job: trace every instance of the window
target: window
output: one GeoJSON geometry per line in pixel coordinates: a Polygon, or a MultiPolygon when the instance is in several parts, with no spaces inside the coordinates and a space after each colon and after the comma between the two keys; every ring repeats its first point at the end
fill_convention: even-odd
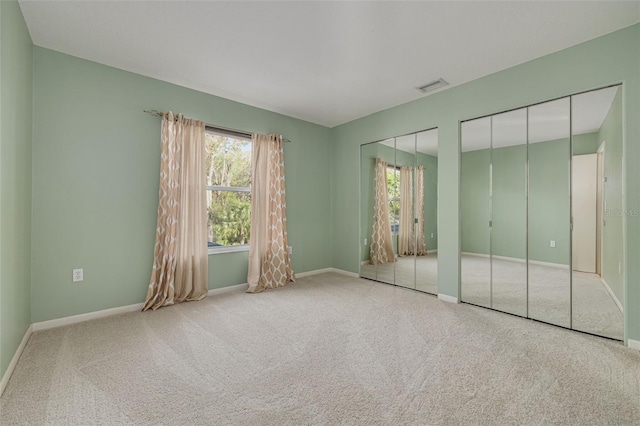
{"type": "Polygon", "coordinates": [[[388,195],[390,222],[392,235],[399,234],[400,212],[400,172],[395,166],[387,166],[387,175],[388,195]]]}
{"type": "Polygon", "coordinates": [[[207,204],[208,223],[207,228],[209,253],[225,251],[247,250],[250,236],[251,215],[251,153],[252,143],[250,139],[237,136],[232,136],[208,130],[205,134],[206,150],[207,204]]]}

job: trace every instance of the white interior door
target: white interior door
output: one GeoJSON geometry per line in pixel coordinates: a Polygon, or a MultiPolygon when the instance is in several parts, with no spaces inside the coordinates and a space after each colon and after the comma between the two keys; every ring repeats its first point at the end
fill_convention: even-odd
{"type": "Polygon", "coordinates": [[[597,209],[597,154],[573,156],[572,169],[572,200],[573,222],[573,236],[572,248],[573,270],[592,273],[596,273],[596,231],[597,219],[596,215],[597,209]]]}
{"type": "Polygon", "coordinates": [[[596,221],[596,274],[602,276],[603,241],[602,236],[603,219],[604,209],[603,193],[604,189],[603,187],[604,173],[604,157],[605,153],[604,148],[604,140],[603,143],[598,150],[597,154],[597,192],[596,196],[597,202],[596,221]]]}

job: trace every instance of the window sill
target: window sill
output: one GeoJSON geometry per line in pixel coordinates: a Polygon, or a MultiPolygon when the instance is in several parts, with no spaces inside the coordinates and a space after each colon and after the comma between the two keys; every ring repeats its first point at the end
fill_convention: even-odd
{"type": "Polygon", "coordinates": [[[245,252],[249,251],[249,245],[247,244],[248,245],[243,245],[223,247],[217,247],[209,248],[208,251],[208,255],[212,255],[226,253],[241,252],[245,252]]]}

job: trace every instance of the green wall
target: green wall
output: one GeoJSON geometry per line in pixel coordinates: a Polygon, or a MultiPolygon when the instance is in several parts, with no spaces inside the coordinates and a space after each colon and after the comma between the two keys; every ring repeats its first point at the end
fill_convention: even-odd
{"type": "Polygon", "coordinates": [[[461,153],[461,242],[462,252],[485,254],[489,254],[490,244],[494,255],[524,259],[526,254],[526,168],[526,145],[521,145],[490,150],[486,149],[461,153]],[[490,199],[490,161],[492,162],[493,178],[493,200],[490,199]],[[493,229],[489,232],[489,220],[493,220],[493,229]]]}
{"type": "MultiPolygon", "coordinates": [[[[369,255],[373,216],[373,204],[375,168],[375,157],[380,158],[391,165],[408,166],[422,165],[425,167],[424,178],[425,182],[424,186],[425,200],[424,211],[425,225],[424,229],[426,245],[428,250],[437,250],[437,172],[438,162],[437,157],[421,153],[412,154],[401,150],[395,150],[391,147],[380,143],[369,143],[361,147],[360,181],[361,185],[360,228],[360,242],[362,246],[360,261],[369,260],[369,255]],[[363,244],[366,237],[367,245],[363,244]],[[432,232],[434,237],[430,238],[432,232]]],[[[394,251],[396,247],[394,238],[394,251]]]]}
{"type": "MultiPolygon", "coordinates": [[[[461,203],[462,207],[461,228],[462,252],[489,254],[489,244],[494,255],[522,259],[526,259],[527,241],[527,210],[526,175],[527,149],[526,144],[490,150],[480,150],[461,153],[461,203]],[[490,200],[489,160],[492,164],[492,199],[490,200]],[[493,226],[490,234],[488,227],[490,212],[493,226]]],[[[551,141],[529,144],[529,243],[529,258],[534,261],[568,265],[570,254],[570,208],[568,195],[569,177],[569,139],[551,141]],[[556,241],[556,247],[550,247],[550,240],[556,241]]]]}
{"type": "MultiPolygon", "coordinates": [[[[331,129],[52,51],[36,47],[34,51],[33,207],[32,321],[36,322],[142,302],[146,293],[152,264],[157,208],[160,153],[160,119],[142,112],[146,109],[169,110],[216,125],[252,132],[283,134],[294,142],[285,145],[285,164],[289,242],[293,249],[293,265],[296,272],[303,272],[332,266],[330,207],[331,129]],[[71,270],[84,267],[84,282],[71,283],[71,270]]],[[[248,252],[209,255],[209,288],[217,288],[246,282],[248,252]]]]}
{"type": "MultiPolygon", "coordinates": [[[[526,158],[527,152],[526,145],[515,146],[495,149],[491,152],[492,160],[492,215],[491,248],[493,255],[526,259],[526,214],[527,210],[526,197],[526,158]]],[[[462,186],[466,180],[466,175],[462,175],[462,186]]]]}
{"type": "Polygon", "coordinates": [[[577,135],[573,135],[573,155],[578,155],[591,154],[596,153],[599,146],[598,137],[598,132],[592,132],[594,133],[589,133],[577,135]]]}
{"type": "MultiPolygon", "coordinates": [[[[621,30],[499,72],[342,125],[334,128],[332,195],[332,215],[334,219],[333,267],[358,272],[359,211],[357,202],[358,178],[359,146],[364,143],[434,127],[439,128],[438,179],[439,208],[438,281],[439,293],[459,297],[459,252],[461,247],[459,225],[460,197],[459,121],[520,107],[619,82],[623,83],[622,107],[627,118],[624,123],[626,177],[623,182],[627,191],[626,210],[640,210],[640,166],[640,120],[635,119],[640,112],[640,23],[621,30]]],[[[626,220],[626,271],[625,324],[627,338],[640,341],[640,218],[627,215],[626,220]]]]}
{"type": "Polygon", "coordinates": [[[529,149],[529,258],[533,260],[552,263],[569,265],[571,248],[570,229],[570,180],[569,173],[570,151],[570,142],[568,138],[559,140],[530,144],[529,149]],[[550,247],[550,240],[556,241],[556,247],[550,247]]]}
{"type": "MultiPolygon", "coordinates": [[[[622,94],[619,90],[605,119],[597,135],[597,142],[601,143],[606,140],[605,147],[604,171],[607,181],[604,185],[604,200],[606,204],[605,219],[606,224],[603,228],[603,252],[602,273],[605,280],[620,302],[624,300],[624,291],[622,275],[618,273],[618,263],[624,265],[623,250],[623,217],[624,207],[622,193],[623,185],[622,160],[623,150],[623,133],[622,94]]],[[[637,244],[640,235],[627,233],[627,238],[637,244]]],[[[632,285],[640,286],[640,281],[637,276],[635,279],[627,282],[632,285]]],[[[636,210],[635,216],[629,215],[630,220],[638,221],[638,214],[636,210]]],[[[637,190],[640,181],[636,180],[635,186],[637,190]]],[[[639,162],[636,162],[634,168],[638,168],[639,162]]],[[[635,264],[640,259],[636,259],[635,264]]]]}
{"type": "MultiPolygon", "coordinates": [[[[462,252],[489,254],[489,239],[494,255],[522,259],[526,259],[526,212],[527,208],[526,189],[526,171],[527,153],[525,145],[461,153],[461,242],[462,252]],[[491,156],[493,179],[492,201],[489,198],[489,164],[491,156]],[[490,234],[488,228],[490,209],[492,213],[493,227],[490,234]],[[492,209],[488,208],[491,201],[492,209]]],[[[568,139],[529,144],[530,180],[531,195],[529,209],[531,232],[529,242],[530,260],[568,265],[569,253],[568,219],[569,209],[566,193],[568,186],[568,139]],[[550,248],[550,240],[556,241],[556,248],[550,248]],[[566,183],[563,187],[559,182],[566,183]]],[[[573,151],[575,155],[595,153],[598,147],[598,133],[593,133],[573,136],[573,151]]]]}
{"type": "Polygon", "coordinates": [[[31,151],[32,97],[32,43],[18,5],[15,1],[1,1],[0,6],[0,195],[0,378],[3,376],[31,322],[30,292],[31,222],[32,155],[31,151]]]}
{"type": "Polygon", "coordinates": [[[491,153],[489,149],[466,152],[461,154],[461,185],[460,189],[461,243],[461,250],[464,252],[484,254],[490,254],[490,237],[489,226],[491,207],[489,194],[491,153]]]}

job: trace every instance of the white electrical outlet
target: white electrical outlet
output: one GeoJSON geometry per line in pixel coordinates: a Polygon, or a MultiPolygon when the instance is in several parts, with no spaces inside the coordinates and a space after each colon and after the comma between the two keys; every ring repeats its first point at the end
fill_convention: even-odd
{"type": "Polygon", "coordinates": [[[431,233],[431,238],[434,238],[434,233],[431,233]]]}
{"type": "Polygon", "coordinates": [[[293,253],[293,249],[292,246],[288,246],[289,254],[291,255],[293,253]]]}
{"type": "Polygon", "coordinates": [[[363,246],[364,244],[366,246],[368,242],[367,238],[365,238],[363,242],[363,246]]]}
{"type": "Polygon", "coordinates": [[[73,269],[72,276],[72,281],[75,282],[79,282],[83,281],[83,269],[73,269]]]}
{"type": "Polygon", "coordinates": [[[550,247],[555,248],[556,246],[556,241],[552,240],[550,240],[550,247]]]}

